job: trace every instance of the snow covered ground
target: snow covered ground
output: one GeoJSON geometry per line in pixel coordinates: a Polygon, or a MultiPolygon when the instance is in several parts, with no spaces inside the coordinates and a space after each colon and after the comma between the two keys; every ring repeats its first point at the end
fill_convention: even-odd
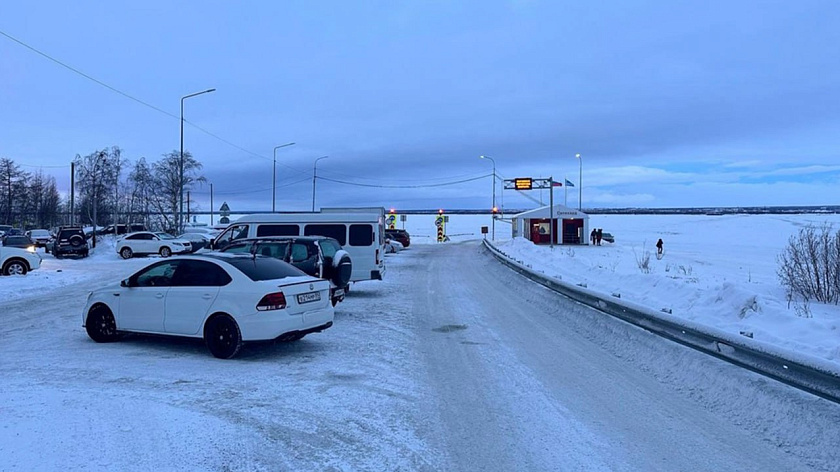
{"type": "MultiPolygon", "coordinates": [[[[802,354],[815,356],[840,364],[840,306],[816,303],[788,302],[785,291],[778,281],[776,256],[782,252],[790,237],[807,225],[832,224],[840,230],[840,214],[756,215],[591,215],[589,228],[602,228],[616,237],[615,244],[602,242],[602,246],[536,246],[523,238],[511,239],[510,223],[496,221],[496,246],[510,256],[544,273],[607,294],[620,294],[622,299],[638,303],[655,310],[670,309],[673,316],[721,329],[730,333],[750,332],[756,340],[802,354]],[[650,254],[650,272],[643,272],[636,262],[650,254]],[[656,258],[655,242],[663,238],[665,253],[661,260],[656,258]]],[[[451,215],[447,231],[455,241],[481,237],[480,226],[490,226],[490,217],[451,215]]],[[[412,236],[412,244],[434,243],[434,215],[408,215],[406,228],[412,236]]]]}
{"type": "MultiPolygon", "coordinates": [[[[296,343],[247,346],[236,360],[222,361],[211,357],[201,341],[129,336],[114,344],[95,344],[80,326],[86,291],[122,278],[158,257],[121,261],[106,238],[87,260],[57,260],[46,254],[43,267],[23,277],[0,277],[0,378],[0,470],[617,470],[831,470],[840,458],[836,432],[840,411],[837,405],[675,344],[567,300],[509,271],[473,241],[424,246],[423,231],[433,234],[432,220],[415,228],[410,249],[386,257],[386,280],[358,283],[336,310],[336,326],[296,343]]],[[[448,231],[459,239],[477,239],[480,218],[453,217],[448,231]]]]}

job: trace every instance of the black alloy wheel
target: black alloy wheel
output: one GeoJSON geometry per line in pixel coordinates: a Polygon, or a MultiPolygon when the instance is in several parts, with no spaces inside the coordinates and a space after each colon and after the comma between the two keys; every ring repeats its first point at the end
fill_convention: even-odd
{"type": "Polygon", "coordinates": [[[86,332],[93,341],[100,343],[113,342],[118,340],[119,336],[113,314],[106,306],[98,305],[91,309],[88,315],[85,325],[86,332]]]}
{"type": "Polygon", "coordinates": [[[234,357],[240,349],[242,344],[240,331],[236,322],[229,315],[219,315],[209,320],[205,327],[204,333],[205,343],[213,356],[222,359],[230,359],[234,357]]]}

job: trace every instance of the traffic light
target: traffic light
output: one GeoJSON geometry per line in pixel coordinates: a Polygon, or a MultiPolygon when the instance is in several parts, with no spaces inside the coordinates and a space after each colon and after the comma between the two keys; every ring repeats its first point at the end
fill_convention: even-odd
{"type": "Polygon", "coordinates": [[[444,210],[443,209],[439,209],[439,214],[441,214],[441,216],[444,212],[444,210]]]}
{"type": "Polygon", "coordinates": [[[395,213],[395,209],[393,208],[391,208],[389,212],[390,214],[394,214],[395,213]]]}

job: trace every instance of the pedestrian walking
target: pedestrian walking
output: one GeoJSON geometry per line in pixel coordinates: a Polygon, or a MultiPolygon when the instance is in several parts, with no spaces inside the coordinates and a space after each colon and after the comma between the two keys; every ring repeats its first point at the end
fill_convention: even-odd
{"type": "Polygon", "coordinates": [[[601,244],[602,237],[603,233],[602,228],[598,228],[596,234],[596,245],[600,246],[601,244]]]}
{"type": "Polygon", "coordinates": [[[590,240],[592,245],[595,245],[596,243],[596,229],[593,228],[590,234],[590,240]]]}
{"type": "Polygon", "coordinates": [[[662,255],[663,253],[663,241],[660,237],[657,242],[656,245],[657,251],[657,255],[662,255]]]}

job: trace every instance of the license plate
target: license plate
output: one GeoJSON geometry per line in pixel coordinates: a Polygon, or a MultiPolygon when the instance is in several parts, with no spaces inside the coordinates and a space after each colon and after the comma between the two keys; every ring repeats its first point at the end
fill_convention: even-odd
{"type": "Polygon", "coordinates": [[[320,292],[308,292],[310,293],[305,293],[297,295],[297,300],[299,304],[302,304],[321,300],[320,292]]]}

